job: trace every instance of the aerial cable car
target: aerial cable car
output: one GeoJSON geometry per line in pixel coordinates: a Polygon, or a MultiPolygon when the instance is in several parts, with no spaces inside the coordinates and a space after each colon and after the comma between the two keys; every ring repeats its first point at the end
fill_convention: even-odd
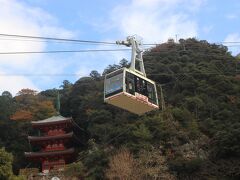
{"type": "Polygon", "coordinates": [[[131,63],[130,68],[125,68],[119,69],[110,73],[105,76],[104,87],[104,100],[105,102],[139,115],[146,113],[153,110],[159,109],[158,98],[157,93],[156,86],[155,82],[147,78],[145,72],[142,54],[144,52],[138,46],[142,43],[134,36],[129,36],[126,41],[117,41],[116,43],[121,45],[125,45],[132,48],[131,63]],[[138,65],[138,69],[136,69],[136,65],[138,65]]]}

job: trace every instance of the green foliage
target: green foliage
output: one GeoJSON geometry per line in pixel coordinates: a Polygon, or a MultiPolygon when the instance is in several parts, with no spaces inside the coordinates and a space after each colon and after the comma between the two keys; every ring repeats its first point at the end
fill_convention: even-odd
{"type": "Polygon", "coordinates": [[[12,154],[9,154],[11,153],[6,152],[4,148],[1,148],[0,151],[0,179],[3,180],[8,180],[9,177],[12,176],[12,166],[13,158],[12,154]]]}
{"type": "Polygon", "coordinates": [[[240,125],[239,123],[237,124],[231,125],[227,128],[224,130],[217,132],[213,138],[214,150],[213,148],[212,154],[216,156],[222,158],[236,157],[240,157],[240,125]]]}
{"type": "Polygon", "coordinates": [[[12,98],[12,94],[10,92],[6,91],[5,90],[2,94],[2,96],[7,97],[10,99],[12,98]]]}
{"type": "Polygon", "coordinates": [[[135,166],[138,166],[134,169],[136,170],[139,177],[138,179],[166,179],[171,180],[176,179],[171,173],[169,170],[167,162],[166,156],[164,156],[161,150],[162,149],[153,148],[147,151],[145,150],[140,151],[138,155],[138,158],[134,161],[136,161],[135,166]]]}
{"type": "Polygon", "coordinates": [[[85,175],[85,168],[83,164],[81,163],[83,162],[74,162],[74,163],[67,165],[67,166],[64,171],[64,175],[68,177],[72,177],[83,178],[85,175]]]}
{"type": "Polygon", "coordinates": [[[11,114],[12,114],[15,109],[14,101],[13,100],[9,94],[9,93],[4,92],[2,95],[1,97],[0,95],[0,120],[7,120],[11,114]]]}
{"type": "Polygon", "coordinates": [[[89,149],[80,153],[79,156],[82,161],[84,166],[86,167],[88,171],[87,172],[86,179],[104,179],[104,171],[107,166],[108,161],[106,152],[98,145],[97,145],[93,139],[90,139],[88,143],[89,147],[89,149]]]}
{"type": "Polygon", "coordinates": [[[121,66],[119,65],[113,64],[115,65],[110,65],[103,71],[103,75],[105,75],[116,70],[121,68],[121,66]]]}
{"type": "Polygon", "coordinates": [[[46,97],[42,96],[39,94],[37,94],[37,91],[29,89],[22,89],[22,90],[18,92],[18,94],[14,99],[17,105],[17,108],[15,113],[10,117],[12,120],[28,121],[39,120],[47,118],[56,114],[56,111],[54,107],[53,102],[52,100],[48,100],[46,97]]]}
{"type": "Polygon", "coordinates": [[[95,80],[100,80],[101,77],[100,72],[99,74],[96,70],[92,70],[94,71],[91,71],[90,76],[95,80]]]}
{"type": "Polygon", "coordinates": [[[169,162],[169,166],[172,171],[176,171],[179,174],[191,174],[199,170],[201,167],[203,163],[203,161],[201,159],[197,158],[189,160],[187,160],[183,158],[179,157],[180,158],[177,158],[169,162]]]}
{"type": "Polygon", "coordinates": [[[173,114],[174,118],[180,122],[183,126],[187,126],[190,121],[191,123],[191,121],[193,118],[192,114],[186,109],[184,108],[185,109],[175,108],[173,110],[173,114]]]}
{"type": "Polygon", "coordinates": [[[140,126],[136,128],[137,129],[133,131],[133,135],[138,139],[142,140],[147,141],[152,139],[152,137],[151,133],[148,129],[144,124],[141,124],[140,126]]]}
{"type": "Polygon", "coordinates": [[[11,180],[26,180],[26,177],[22,176],[12,176],[8,179],[11,180]]]}
{"type": "Polygon", "coordinates": [[[127,60],[123,58],[119,63],[120,67],[129,67],[130,64],[129,64],[127,60]]]}

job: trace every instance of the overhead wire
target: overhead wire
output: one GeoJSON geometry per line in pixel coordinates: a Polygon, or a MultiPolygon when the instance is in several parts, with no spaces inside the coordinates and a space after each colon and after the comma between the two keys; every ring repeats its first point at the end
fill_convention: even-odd
{"type": "MultiPolygon", "coordinates": [[[[169,75],[200,75],[198,74],[203,75],[228,75],[232,73],[234,73],[238,74],[240,72],[236,71],[229,71],[227,72],[221,72],[223,73],[217,72],[219,73],[215,72],[189,72],[173,73],[175,74],[169,73],[149,73],[148,76],[152,76],[169,75]]],[[[0,76],[77,76],[88,77],[88,75],[86,75],[75,73],[67,73],[51,74],[35,74],[31,73],[27,74],[12,74],[4,73],[6,74],[0,73],[0,76]]]]}
{"type": "Polygon", "coordinates": [[[78,130],[80,130],[88,134],[89,134],[86,130],[82,128],[72,119],[72,121],[75,126],[76,127],[80,129],[78,130]]]}
{"type": "MultiPolygon", "coordinates": [[[[0,36],[7,37],[23,38],[34,39],[42,39],[47,40],[58,41],[75,42],[91,43],[100,44],[112,44],[116,45],[116,43],[115,42],[101,41],[85,40],[77,39],[65,38],[49,37],[40,36],[24,35],[14,34],[0,33],[0,36]]],[[[240,41],[221,41],[217,42],[209,42],[211,43],[228,44],[240,43],[240,41]]],[[[142,43],[142,45],[160,45],[161,43],[142,43]]],[[[187,45],[187,42],[183,42],[186,43],[187,45]]],[[[165,42],[161,42],[163,43],[165,42]]]]}
{"type": "MultiPolygon", "coordinates": [[[[92,52],[103,52],[125,51],[129,51],[132,49],[127,49],[123,48],[125,49],[91,49],[73,50],[58,50],[40,51],[16,51],[10,52],[12,51],[6,52],[0,52],[0,55],[6,55],[23,54],[48,54],[65,53],[75,53],[92,52]]],[[[166,53],[170,51],[177,52],[175,53],[182,52],[187,52],[191,50],[202,49],[199,47],[191,47],[191,48],[183,50],[162,50],[155,52],[144,52],[146,53],[142,55],[145,56],[152,56],[157,55],[162,53],[166,53]]],[[[236,46],[240,46],[240,45],[235,45],[234,47],[236,46]]],[[[234,46],[230,46],[232,47],[234,46]]]]}
{"type": "Polygon", "coordinates": [[[47,54],[51,53],[49,54],[58,53],[72,53],[89,52],[106,52],[123,51],[128,51],[132,49],[86,49],[84,50],[61,50],[39,51],[26,51],[10,52],[0,52],[0,55],[7,55],[24,54],[47,54]]]}
{"type": "MultiPolygon", "coordinates": [[[[119,48],[117,49],[89,49],[71,50],[58,50],[40,51],[18,51],[0,52],[0,55],[25,54],[45,54],[68,53],[76,53],[89,52],[114,51],[129,51],[132,49],[130,48],[119,48]]],[[[186,52],[186,53],[192,50],[197,50],[201,51],[201,47],[197,46],[184,47],[182,50],[181,47],[177,46],[179,47],[171,48],[158,49],[158,51],[149,51],[153,48],[154,50],[154,47],[146,48],[145,47],[143,56],[153,56],[156,54],[166,53],[170,51],[178,53],[182,52],[186,52]]],[[[239,47],[240,45],[240,44],[238,45],[231,45],[227,47],[239,47]]]]}
{"type": "Polygon", "coordinates": [[[104,146],[109,145],[112,141],[118,138],[131,130],[132,126],[129,126],[126,130],[120,133],[106,142],[102,145],[104,146]]]}
{"type": "Polygon", "coordinates": [[[74,42],[88,43],[101,44],[117,44],[114,42],[98,41],[88,40],[75,39],[63,38],[56,38],[50,37],[36,36],[24,35],[10,34],[6,34],[0,33],[0,36],[7,37],[23,38],[36,39],[50,40],[55,41],[59,41],[74,42]]]}
{"type": "MultiPolygon", "coordinates": [[[[95,45],[99,44],[104,45],[115,45],[119,46],[114,42],[86,40],[77,39],[63,38],[48,37],[38,36],[22,35],[12,34],[8,34],[0,33],[0,41],[2,36],[6,38],[2,40],[9,40],[24,41],[49,42],[66,43],[64,42],[71,43],[78,43],[82,44],[95,45]]],[[[0,55],[5,55],[10,54],[8,55],[15,54],[34,54],[61,53],[71,53],[88,52],[107,51],[124,51],[127,49],[107,50],[96,50],[93,49],[89,50],[61,50],[41,51],[29,51],[9,52],[0,52],[0,55]]],[[[228,47],[235,47],[240,46],[239,42],[230,41],[228,42],[218,42],[216,43],[227,44],[236,44],[234,45],[228,45],[228,47]]],[[[161,43],[143,43],[142,45],[146,47],[146,46],[157,46],[163,44],[161,43]]],[[[194,49],[194,47],[185,47],[185,45],[191,44],[193,42],[183,42],[182,45],[184,45],[184,51],[185,49],[185,48],[194,49]]],[[[159,50],[161,51],[157,53],[167,52],[170,50],[159,50]]],[[[156,52],[150,52],[152,53],[156,53],[156,52]]],[[[199,48],[201,47],[197,47],[195,48],[199,48]]],[[[150,47],[147,49],[152,48],[150,47]]],[[[146,54],[149,55],[149,53],[146,54]]]]}
{"type": "MultiPolygon", "coordinates": [[[[98,45],[96,43],[84,42],[67,41],[63,41],[55,40],[54,41],[48,40],[35,39],[19,38],[2,38],[0,35],[0,41],[18,41],[31,42],[35,43],[34,42],[38,43],[42,42],[49,43],[67,44],[71,44],[84,45],[96,45],[94,46],[98,45]]],[[[107,46],[114,46],[117,44],[101,44],[102,47],[102,45],[107,46]]]]}
{"type": "MultiPolygon", "coordinates": [[[[2,37],[1,36],[10,38],[14,38],[15,41],[16,39],[17,38],[21,38],[21,40],[32,41],[40,41],[44,40],[49,41],[58,41],[62,42],[62,41],[66,42],[87,43],[102,44],[106,44],[117,45],[113,42],[97,41],[81,40],[77,39],[73,39],[55,38],[50,37],[32,36],[21,35],[7,34],[0,34],[0,38],[2,37]]],[[[9,52],[0,52],[0,55],[8,55],[27,54],[36,54],[57,53],[75,53],[96,52],[108,52],[113,51],[111,52],[118,51],[129,51],[132,49],[128,48],[130,49],[92,49],[72,50],[60,50],[40,51],[29,51],[9,52]]],[[[24,74],[0,74],[0,76],[82,76],[82,74],[71,73],[63,74],[35,74],[28,73],[24,74]]],[[[180,52],[186,52],[186,53],[191,50],[200,50],[200,47],[193,47],[195,46],[186,47],[184,46],[184,50],[178,49],[173,49],[172,51],[177,53],[180,52]]],[[[160,50],[161,51],[155,52],[146,51],[143,55],[145,57],[158,55],[162,53],[169,52],[169,50],[167,49],[160,50]]],[[[166,73],[158,73],[156,74],[148,74],[151,75],[166,75],[166,73]]],[[[159,45],[161,44],[149,43],[145,44],[142,45],[159,45]]],[[[231,44],[236,43],[240,43],[240,42],[235,42],[231,41],[233,42],[223,42],[225,43],[229,43],[231,44]]],[[[182,72],[184,73],[179,73],[182,74],[194,74],[190,72],[182,72]]],[[[217,73],[205,73],[206,74],[219,74],[217,73]]],[[[240,44],[238,45],[230,45],[233,46],[240,46],[240,44]]],[[[184,45],[186,45],[189,43],[184,43],[184,45]]],[[[212,54],[209,54],[205,56],[209,56],[212,54]]],[[[203,73],[199,73],[199,74],[203,74],[203,73]]]]}

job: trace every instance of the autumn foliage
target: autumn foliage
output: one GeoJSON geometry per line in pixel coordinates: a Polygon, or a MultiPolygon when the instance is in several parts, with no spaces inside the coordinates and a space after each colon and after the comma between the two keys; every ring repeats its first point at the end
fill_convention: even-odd
{"type": "Polygon", "coordinates": [[[18,107],[15,112],[10,118],[10,119],[18,121],[18,120],[29,121],[35,120],[39,120],[53,116],[56,112],[53,102],[50,100],[46,99],[37,93],[37,91],[29,89],[22,89],[22,90],[18,92],[16,97],[15,98],[16,102],[18,107]]]}
{"type": "Polygon", "coordinates": [[[135,161],[132,154],[126,149],[121,149],[118,153],[111,158],[109,164],[109,168],[106,172],[106,177],[109,179],[118,179],[123,180],[136,178],[136,174],[137,175],[135,170],[136,166],[135,165],[135,161]]]}
{"type": "Polygon", "coordinates": [[[23,110],[21,109],[17,111],[11,116],[12,121],[13,120],[22,120],[31,121],[33,118],[33,114],[29,111],[27,110],[23,110]]]}

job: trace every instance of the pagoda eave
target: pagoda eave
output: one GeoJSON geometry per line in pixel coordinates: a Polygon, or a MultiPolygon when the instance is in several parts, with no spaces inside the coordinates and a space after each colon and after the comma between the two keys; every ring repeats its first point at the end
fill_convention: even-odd
{"type": "Polygon", "coordinates": [[[33,143],[39,143],[47,141],[50,141],[64,139],[69,139],[73,137],[73,132],[69,132],[71,133],[56,135],[58,136],[41,136],[43,137],[39,136],[41,137],[37,136],[28,136],[28,140],[33,143]]]}
{"type": "Polygon", "coordinates": [[[32,121],[31,123],[33,128],[38,128],[44,126],[53,125],[68,124],[72,124],[72,118],[70,117],[64,118],[66,117],[58,116],[54,116],[52,117],[44,120],[36,121],[32,121]]]}
{"type": "Polygon", "coordinates": [[[60,151],[56,151],[42,152],[25,152],[25,157],[28,158],[43,158],[55,156],[59,155],[60,156],[71,155],[75,152],[74,148],[70,148],[65,150],[60,151]]]}
{"type": "Polygon", "coordinates": [[[49,125],[53,125],[68,124],[72,124],[71,119],[67,120],[66,120],[58,122],[49,122],[37,123],[31,122],[33,128],[37,128],[49,125]]]}

